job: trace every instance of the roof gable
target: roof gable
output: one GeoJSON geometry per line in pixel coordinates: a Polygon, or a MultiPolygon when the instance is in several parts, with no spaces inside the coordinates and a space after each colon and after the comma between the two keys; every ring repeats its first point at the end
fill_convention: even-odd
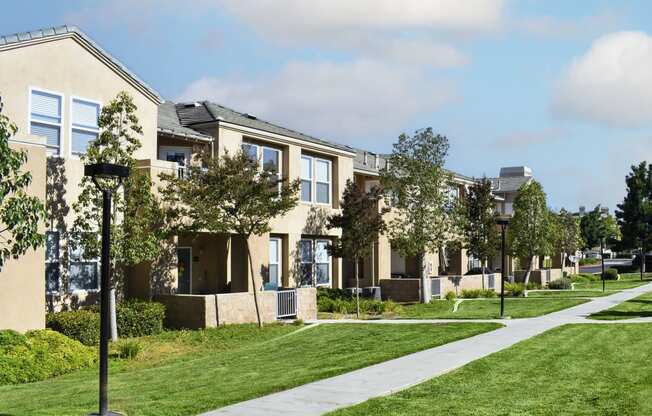
{"type": "Polygon", "coordinates": [[[99,59],[157,104],[163,103],[163,100],[159,93],[142,80],[117,59],[103,49],[82,31],[75,26],[64,26],[53,27],[6,35],[0,35],[0,51],[23,47],[35,44],[69,38],[76,40],[79,44],[99,59]]]}

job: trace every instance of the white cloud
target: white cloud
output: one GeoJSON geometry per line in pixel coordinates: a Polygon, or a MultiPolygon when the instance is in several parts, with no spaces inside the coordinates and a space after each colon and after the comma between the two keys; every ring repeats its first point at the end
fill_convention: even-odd
{"type": "Polygon", "coordinates": [[[333,40],[362,31],[396,31],[408,29],[427,29],[441,31],[468,32],[488,31],[496,29],[500,23],[504,6],[504,0],[405,0],[401,1],[391,0],[256,0],[224,0],[225,4],[230,11],[251,25],[255,30],[268,35],[279,41],[292,44],[316,41],[333,40]]]}
{"type": "Polygon", "coordinates": [[[553,113],[558,116],[564,118],[596,122],[619,127],[632,127],[650,124],[652,119],[652,37],[642,32],[627,32],[623,31],[606,35],[597,39],[585,54],[575,59],[563,74],[556,87],[551,105],[553,113]]]}
{"type": "Polygon", "coordinates": [[[594,36],[600,33],[604,33],[609,31],[616,27],[621,22],[622,18],[620,14],[612,12],[587,15],[582,18],[570,20],[563,20],[553,16],[545,15],[533,16],[518,18],[514,21],[514,26],[518,29],[542,38],[571,38],[587,36],[594,36]]]}
{"type": "MultiPolygon", "coordinates": [[[[452,86],[424,76],[421,71],[403,66],[394,66],[371,60],[359,60],[345,63],[327,62],[289,62],[277,73],[253,79],[244,79],[232,76],[223,78],[205,77],[192,82],[180,96],[179,100],[209,99],[241,111],[255,114],[259,117],[325,138],[341,139],[352,143],[375,137],[394,137],[415,118],[436,110],[444,103],[456,98],[452,86]]],[[[380,148],[383,144],[374,142],[373,146],[380,148]]]]}

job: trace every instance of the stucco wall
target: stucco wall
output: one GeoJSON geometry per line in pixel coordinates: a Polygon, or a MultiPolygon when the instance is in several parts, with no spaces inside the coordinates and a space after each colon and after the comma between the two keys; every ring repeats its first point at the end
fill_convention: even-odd
{"type": "Polygon", "coordinates": [[[297,290],[298,304],[297,319],[308,320],[313,320],[317,318],[317,311],[316,296],[317,292],[316,288],[301,288],[297,290]]]}
{"type": "MultiPolygon", "coordinates": [[[[45,287],[44,278],[45,274],[44,253],[44,246],[34,250],[29,250],[17,260],[8,259],[0,272],[0,329],[12,329],[20,331],[45,328],[45,287]]],[[[30,171],[32,177],[32,182],[27,191],[29,195],[36,196],[44,201],[45,195],[45,163],[46,157],[44,142],[41,138],[31,138],[29,143],[22,144],[10,143],[12,149],[25,151],[28,155],[27,163],[23,167],[22,172],[30,171]]]]}

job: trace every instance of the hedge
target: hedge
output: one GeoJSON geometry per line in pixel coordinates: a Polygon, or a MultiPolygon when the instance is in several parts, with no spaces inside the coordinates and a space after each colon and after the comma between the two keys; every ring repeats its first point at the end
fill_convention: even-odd
{"type": "Polygon", "coordinates": [[[0,330],[0,385],[25,383],[43,380],[91,366],[95,363],[97,356],[95,349],[83,345],[79,342],[57,332],[47,329],[28,332],[24,335],[11,330],[0,330]]]}
{"type": "MultiPolygon", "coordinates": [[[[118,332],[119,336],[129,338],[157,334],[163,330],[163,324],[165,316],[165,307],[161,303],[130,300],[118,304],[116,309],[118,332]]],[[[47,314],[47,326],[52,329],[81,342],[86,345],[95,345],[99,344],[100,328],[100,316],[98,306],[74,311],[69,311],[47,314]]]]}
{"type": "Polygon", "coordinates": [[[610,269],[606,269],[604,273],[604,279],[607,280],[619,280],[619,277],[618,270],[614,268],[608,268],[610,269]]]}

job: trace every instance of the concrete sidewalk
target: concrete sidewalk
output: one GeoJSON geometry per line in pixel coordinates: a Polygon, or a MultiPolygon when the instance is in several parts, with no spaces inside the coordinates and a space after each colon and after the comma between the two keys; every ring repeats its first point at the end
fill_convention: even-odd
{"type": "MultiPolygon", "coordinates": [[[[281,392],[239,403],[202,414],[206,416],[219,415],[258,416],[295,415],[300,416],[320,415],[324,413],[363,402],[371,398],[390,394],[407,388],[458,368],[470,362],[506,348],[553,328],[570,323],[604,323],[604,321],[586,320],[588,315],[608,308],[652,290],[652,283],[631,289],[608,296],[595,299],[587,303],[536,318],[518,319],[498,321],[506,325],[504,328],[405,356],[330,378],[314,382],[281,392]]],[[[371,323],[411,324],[415,323],[480,322],[477,320],[376,320],[362,322],[371,323]]],[[[361,322],[353,320],[319,321],[319,323],[334,323],[361,322]]],[[[618,323],[633,322],[649,322],[648,320],[635,319],[628,321],[618,321],[618,323]]],[[[483,322],[495,322],[498,320],[482,321],[483,322]]]]}

